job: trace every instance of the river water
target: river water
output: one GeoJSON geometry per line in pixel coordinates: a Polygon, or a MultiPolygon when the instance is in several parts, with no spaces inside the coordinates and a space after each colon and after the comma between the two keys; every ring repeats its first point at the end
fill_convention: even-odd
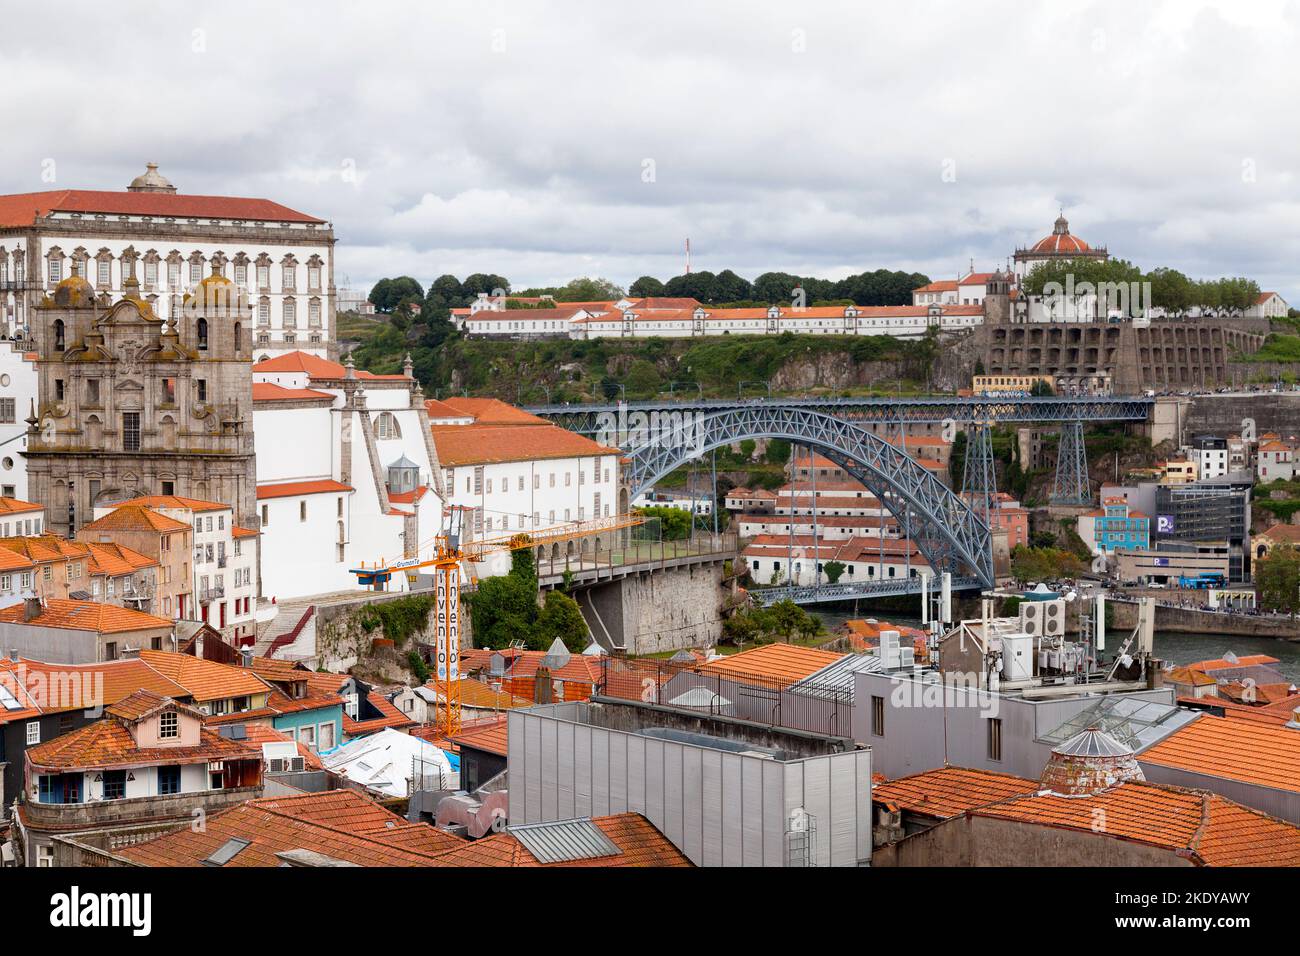
{"type": "MultiPolygon", "coordinates": [[[[1208,633],[1202,634],[1188,634],[1157,631],[1154,640],[1154,650],[1157,657],[1180,665],[1200,660],[1221,658],[1227,651],[1242,656],[1254,654],[1267,654],[1279,659],[1276,669],[1287,679],[1300,684],[1300,643],[1270,638],[1255,638],[1208,633]]],[[[920,627],[920,618],[904,615],[881,613],[877,615],[865,610],[854,615],[851,610],[832,606],[809,611],[830,630],[834,630],[847,619],[877,616],[898,624],[920,627]]],[[[1127,636],[1112,629],[1108,634],[1107,650],[1113,652],[1127,636]]]]}

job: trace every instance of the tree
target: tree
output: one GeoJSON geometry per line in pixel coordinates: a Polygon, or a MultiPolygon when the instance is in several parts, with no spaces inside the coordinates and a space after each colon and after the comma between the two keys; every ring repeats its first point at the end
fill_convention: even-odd
{"type": "Polygon", "coordinates": [[[587,302],[617,300],[624,296],[623,289],[608,279],[581,277],[572,280],[555,293],[555,302],[587,302]]]}
{"type": "Polygon", "coordinates": [[[832,559],[823,566],[824,571],[830,584],[836,584],[846,569],[846,564],[832,559]]]}
{"type": "Polygon", "coordinates": [[[481,292],[489,295],[506,294],[510,293],[510,282],[502,276],[491,274],[476,273],[467,277],[462,284],[462,305],[469,305],[481,292]]]}
{"type": "Polygon", "coordinates": [[[628,289],[628,296],[633,298],[662,297],[665,293],[665,284],[653,276],[643,275],[633,282],[628,289]]]}
{"type": "Polygon", "coordinates": [[[770,439],[767,444],[765,454],[766,459],[770,464],[784,465],[789,461],[791,453],[791,443],[781,439],[770,439]]]}
{"type": "Polygon", "coordinates": [[[1264,609],[1289,613],[1300,611],[1300,551],[1290,545],[1280,545],[1270,549],[1266,556],[1255,561],[1254,573],[1260,604],[1264,609]]]}
{"type": "Polygon", "coordinates": [[[691,514],[683,509],[667,506],[651,506],[639,509],[642,515],[648,520],[659,519],[662,537],[664,541],[687,539],[690,535],[691,529],[691,514]]]}
{"type": "Polygon", "coordinates": [[[579,653],[590,643],[590,633],[577,602],[562,592],[553,590],[547,593],[542,609],[538,617],[535,636],[530,645],[536,649],[546,649],[558,637],[571,652],[579,653]]]}
{"type": "Polygon", "coordinates": [[[424,301],[424,291],[419,282],[410,276],[402,276],[396,278],[379,280],[371,290],[367,298],[379,311],[390,312],[404,301],[424,301]]]}

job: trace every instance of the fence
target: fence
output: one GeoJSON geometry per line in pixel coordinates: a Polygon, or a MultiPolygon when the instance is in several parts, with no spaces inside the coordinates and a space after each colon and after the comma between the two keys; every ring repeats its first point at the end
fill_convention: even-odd
{"type": "Polygon", "coordinates": [[[676,662],[650,659],[603,657],[596,696],[666,706],[704,716],[728,717],[781,728],[842,737],[852,737],[853,693],[851,681],[802,681],[795,683],[725,670],[725,661],[705,667],[697,662],[676,662]]]}
{"type": "Polygon", "coordinates": [[[663,565],[676,559],[713,556],[734,557],[738,551],[739,539],[733,531],[715,534],[698,532],[680,540],[650,540],[631,536],[611,547],[590,548],[573,553],[538,559],[537,574],[541,578],[563,575],[566,570],[574,574],[586,571],[643,565],[663,565]]]}

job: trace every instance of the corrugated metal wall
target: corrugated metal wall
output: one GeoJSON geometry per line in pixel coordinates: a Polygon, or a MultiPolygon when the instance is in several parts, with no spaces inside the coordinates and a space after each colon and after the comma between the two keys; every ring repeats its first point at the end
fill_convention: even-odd
{"type": "Polygon", "coordinates": [[[572,722],[586,704],[566,704],[509,714],[509,818],[515,825],[634,811],[643,814],[698,866],[780,866],[785,864],[785,829],[790,813],[801,806],[816,820],[815,864],[850,866],[869,860],[871,840],[870,786],[871,762],[869,751],[856,751],[782,762],[572,722]]]}

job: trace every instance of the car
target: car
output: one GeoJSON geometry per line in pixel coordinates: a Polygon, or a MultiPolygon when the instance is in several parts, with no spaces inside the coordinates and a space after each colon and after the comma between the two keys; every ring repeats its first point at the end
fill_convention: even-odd
{"type": "Polygon", "coordinates": [[[1148,583],[1147,588],[1155,590],[1162,590],[1166,588],[1166,584],[1155,582],[1153,582],[1149,584],[1148,583]]]}

